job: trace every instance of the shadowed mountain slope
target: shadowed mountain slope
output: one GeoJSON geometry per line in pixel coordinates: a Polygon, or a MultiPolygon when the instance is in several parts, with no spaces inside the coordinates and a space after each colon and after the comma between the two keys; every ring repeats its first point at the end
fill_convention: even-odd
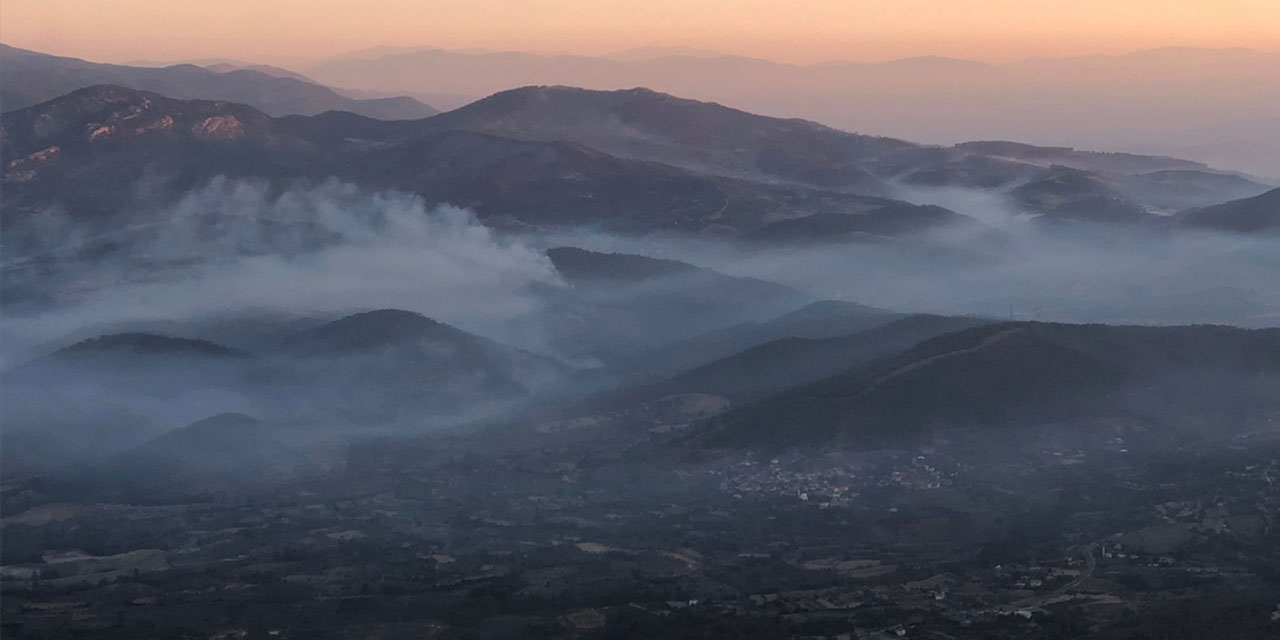
{"type": "Polygon", "coordinates": [[[832,444],[859,447],[894,445],[956,427],[1026,427],[1070,420],[1122,418],[1155,427],[1218,434],[1246,429],[1280,410],[1280,330],[1247,330],[1216,326],[1146,327],[1001,323],[938,336],[894,356],[735,409],[706,423],[682,445],[715,448],[780,447],[832,444]]]}
{"type": "Polygon", "coordinates": [[[931,337],[984,323],[982,319],[920,315],[913,315],[852,334],[833,337],[791,337],[774,340],[708,363],[646,388],[647,392],[657,396],[693,393],[713,394],[726,397],[735,405],[828,376],[872,360],[891,356],[931,337]]]}
{"type": "Polygon", "coordinates": [[[1262,233],[1273,234],[1280,233],[1280,189],[1274,189],[1258,196],[1236,200],[1185,212],[1179,216],[1177,223],[1181,226],[1242,233],[1262,233]]]}
{"type": "Polygon", "coordinates": [[[765,343],[789,338],[812,339],[832,338],[856,333],[891,322],[903,316],[886,310],[845,301],[824,300],[807,304],[799,309],[762,321],[740,323],[681,340],[640,355],[625,364],[625,369],[639,375],[665,377],[712,362],[765,343]]]}

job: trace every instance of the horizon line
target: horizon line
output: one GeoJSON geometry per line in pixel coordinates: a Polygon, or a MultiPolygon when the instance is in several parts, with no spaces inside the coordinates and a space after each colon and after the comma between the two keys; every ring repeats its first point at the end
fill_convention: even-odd
{"type": "Polygon", "coordinates": [[[641,64],[658,60],[692,59],[713,60],[740,60],[769,63],[774,65],[806,69],[844,65],[875,66],[920,61],[956,62],[994,67],[1006,67],[1029,62],[1116,58],[1166,51],[1243,52],[1265,55],[1280,55],[1280,50],[1267,50],[1250,47],[1214,47],[1191,45],[1171,45],[1134,49],[1119,53],[1087,53],[1060,56],[1044,55],[1027,56],[1005,61],[924,53],[918,55],[872,60],[836,58],[807,62],[789,62],[766,57],[747,55],[683,46],[639,46],[599,54],[521,49],[491,49],[479,47],[448,48],[431,45],[377,45],[324,56],[300,58],[291,63],[274,62],[225,56],[208,56],[168,59],[134,58],[119,61],[87,58],[62,54],[10,44],[0,39],[0,45],[33,53],[103,64],[146,67],[204,63],[211,64],[218,61],[282,67],[292,71],[288,64],[300,64],[299,69],[337,61],[357,54],[373,52],[379,49],[399,49],[373,59],[407,56],[430,51],[473,56],[524,55],[550,59],[563,58],[606,60],[620,64],[641,64]],[[618,59],[622,55],[648,49],[656,50],[671,49],[693,50],[700,53],[682,53],[658,54],[640,59],[630,60],[618,59]]]}

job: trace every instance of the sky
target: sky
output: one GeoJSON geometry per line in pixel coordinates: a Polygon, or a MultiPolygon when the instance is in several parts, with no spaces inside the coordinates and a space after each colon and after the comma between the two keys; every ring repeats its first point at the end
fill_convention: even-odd
{"type": "Polygon", "coordinates": [[[994,61],[1095,54],[1113,54],[1166,46],[1239,47],[1280,52],[1280,0],[364,0],[5,0],[0,8],[0,41],[15,46],[104,62],[230,58],[280,64],[306,62],[376,45],[603,54],[640,47],[690,47],[796,63],[836,60],[876,61],[927,55],[994,61]]]}

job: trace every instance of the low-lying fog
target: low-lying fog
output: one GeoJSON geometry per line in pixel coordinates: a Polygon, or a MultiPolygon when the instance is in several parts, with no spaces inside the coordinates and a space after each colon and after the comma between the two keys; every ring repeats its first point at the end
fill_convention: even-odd
{"type": "Polygon", "coordinates": [[[898,311],[981,315],[1002,318],[1158,324],[1206,322],[1268,327],[1280,322],[1280,240],[1185,231],[1125,231],[1107,227],[1047,229],[1013,211],[999,194],[959,190],[903,190],[903,199],[946,206],[977,219],[996,231],[980,235],[940,234],[915,240],[778,248],[742,245],[724,239],[659,236],[623,237],[592,229],[533,234],[495,231],[478,222],[471,212],[451,206],[430,207],[419,197],[393,192],[369,192],[336,181],[274,192],[263,182],[219,179],[187,195],[163,213],[164,225],[134,230],[130,246],[115,257],[90,264],[70,258],[86,242],[44,239],[53,256],[63,256],[55,271],[53,296],[40,305],[10,307],[2,326],[4,368],[71,342],[110,331],[248,314],[331,318],[347,312],[379,308],[407,309],[502,342],[553,355],[542,319],[556,298],[546,293],[567,288],[542,250],[560,245],[675,259],[734,275],[755,277],[791,286],[816,298],[849,300],[898,311]]]}

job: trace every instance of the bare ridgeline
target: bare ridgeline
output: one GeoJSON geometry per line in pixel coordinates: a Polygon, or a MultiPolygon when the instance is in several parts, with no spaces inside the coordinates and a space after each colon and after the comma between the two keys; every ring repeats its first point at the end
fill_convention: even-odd
{"type": "Polygon", "coordinates": [[[762,116],[641,89],[605,92],[559,87],[516,88],[438,115],[420,102],[341,99],[301,80],[274,85],[264,71],[109,67],[5,48],[5,99],[22,105],[3,114],[3,264],[0,632],[7,638],[1253,638],[1280,637],[1280,195],[1272,180],[1172,158],[989,142],[928,146],[762,116]],[[54,82],[83,83],[22,104],[54,82]]]}

